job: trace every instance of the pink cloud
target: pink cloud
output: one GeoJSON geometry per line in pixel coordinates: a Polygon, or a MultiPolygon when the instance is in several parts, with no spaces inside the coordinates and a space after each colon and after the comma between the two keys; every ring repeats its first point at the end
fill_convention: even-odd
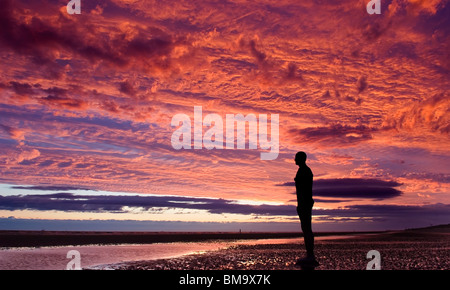
{"type": "Polygon", "coordinates": [[[441,134],[446,137],[450,132],[450,118],[448,114],[450,110],[450,100],[447,94],[437,94],[422,101],[416,101],[405,107],[397,110],[395,114],[386,117],[384,124],[386,128],[394,128],[400,130],[407,130],[414,131],[419,134],[424,129],[431,132],[441,134]]]}
{"type": "Polygon", "coordinates": [[[25,131],[16,128],[12,128],[12,127],[0,124],[0,128],[10,136],[10,138],[11,138],[18,141],[23,141],[25,138],[25,131]]]}
{"type": "Polygon", "coordinates": [[[400,12],[401,10],[405,10],[409,13],[414,14],[412,15],[417,15],[421,13],[430,14],[434,14],[438,11],[439,7],[441,7],[446,4],[446,0],[393,0],[391,4],[389,4],[389,14],[393,15],[400,12]]]}

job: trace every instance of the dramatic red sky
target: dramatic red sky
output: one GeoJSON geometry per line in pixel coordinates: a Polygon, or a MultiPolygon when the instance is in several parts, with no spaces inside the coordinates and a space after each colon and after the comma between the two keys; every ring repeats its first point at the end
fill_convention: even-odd
{"type": "Polygon", "coordinates": [[[226,230],[299,230],[293,182],[297,168],[293,162],[294,154],[301,150],[308,153],[307,162],[314,174],[314,228],[318,230],[350,230],[403,228],[450,222],[450,80],[450,3],[446,0],[382,0],[382,15],[368,15],[364,0],[312,1],[285,0],[275,1],[211,1],[81,0],[81,15],[68,15],[66,9],[67,0],[25,1],[0,0],[0,229],[20,228],[57,229],[226,230]],[[229,114],[280,114],[280,151],[277,160],[260,160],[261,149],[229,150],[174,150],[171,144],[171,117],[180,113],[193,116],[194,106],[202,106],[204,113],[229,114]]]}

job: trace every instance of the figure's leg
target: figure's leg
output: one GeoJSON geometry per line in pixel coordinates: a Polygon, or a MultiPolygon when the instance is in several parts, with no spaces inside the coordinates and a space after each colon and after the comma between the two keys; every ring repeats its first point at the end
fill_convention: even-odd
{"type": "Polygon", "coordinates": [[[297,207],[297,211],[300,219],[302,231],[304,236],[305,247],[307,252],[307,257],[310,258],[314,258],[314,236],[312,230],[312,226],[311,222],[312,218],[312,208],[297,207]]]}
{"type": "Polygon", "coordinates": [[[312,231],[312,227],[311,220],[312,219],[311,214],[311,209],[309,209],[309,210],[306,214],[305,218],[305,222],[302,222],[302,230],[304,234],[305,245],[307,252],[307,256],[313,258],[314,258],[314,236],[312,231]]]}

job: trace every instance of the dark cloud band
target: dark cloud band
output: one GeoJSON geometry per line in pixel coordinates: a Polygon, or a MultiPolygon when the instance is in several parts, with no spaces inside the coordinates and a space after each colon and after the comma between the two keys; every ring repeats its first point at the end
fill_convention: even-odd
{"type": "MultiPolygon", "coordinates": [[[[203,210],[215,214],[240,214],[258,216],[284,216],[293,218],[298,216],[294,205],[269,205],[265,204],[255,205],[237,203],[233,200],[168,196],[139,196],[125,195],[121,196],[103,195],[77,195],[69,193],[57,193],[55,194],[32,195],[0,196],[0,210],[32,210],[41,211],[58,210],[68,212],[99,213],[126,213],[138,209],[151,212],[156,211],[164,212],[165,208],[180,209],[203,210]]],[[[421,206],[411,205],[378,205],[372,204],[347,206],[335,209],[314,209],[313,214],[317,220],[329,220],[345,218],[371,220],[400,220],[433,218],[437,216],[443,219],[450,219],[450,205],[441,203],[421,206]]]]}
{"type": "MultiPolygon", "coordinates": [[[[402,185],[395,181],[387,181],[376,179],[343,178],[345,179],[323,179],[314,181],[313,188],[313,195],[323,197],[352,198],[386,199],[399,196],[403,193],[394,187],[402,185]]],[[[279,186],[295,186],[295,182],[285,182],[287,183],[279,184],[279,186]]]]}
{"type": "Polygon", "coordinates": [[[92,190],[90,189],[80,187],[60,186],[13,186],[12,189],[29,190],[49,191],[62,191],[81,190],[92,190]]]}
{"type": "Polygon", "coordinates": [[[99,212],[122,213],[128,212],[128,208],[138,208],[144,210],[157,210],[161,208],[173,208],[205,210],[211,213],[215,213],[220,214],[224,213],[245,214],[268,215],[295,215],[295,207],[288,205],[259,205],[237,204],[234,200],[165,196],[122,196],[100,195],[76,195],[69,193],[55,193],[57,194],[39,195],[30,195],[0,196],[0,209],[7,210],[23,210],[27,209],[43,211],[48,210],[58,210],[70,212],[99,212]]]}

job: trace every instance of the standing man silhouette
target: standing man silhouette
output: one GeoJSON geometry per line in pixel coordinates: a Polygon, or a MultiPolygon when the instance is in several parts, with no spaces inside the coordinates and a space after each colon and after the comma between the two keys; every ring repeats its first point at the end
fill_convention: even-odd
{"type": "Polygon", "coordinates": [[[295,164],[299,166],[295,179],[296,192],[298,205],[297,206],[297,212],[299,216],[301,224],[301,228],[304,236],[304,241],[307,254],[305,258],[301,259],[297,262],[298,265],[309,264],[316,267],[318,264],[315,258],[314,251],[314,235],[313,235],[311,222],[312,218],[312,209],[314,202],[312,197],[313,175],[312,171],[306,164],[307,154],[301,151],[295,155],[295,164]]]}

